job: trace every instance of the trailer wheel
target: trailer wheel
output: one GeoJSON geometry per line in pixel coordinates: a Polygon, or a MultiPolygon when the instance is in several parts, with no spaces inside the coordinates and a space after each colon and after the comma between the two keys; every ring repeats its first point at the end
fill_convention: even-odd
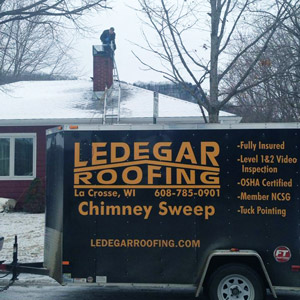
{"type": "Polygon", "coordinates": [[[245,265],[239,264],[229,264],[221,267],[214,272],[210,280],[209,287],[209,295],[211,300],[260,300],[264,299],[265,294],[265,290],[263,286],[262,281],[259,275],[252,269],[245,265]]]}

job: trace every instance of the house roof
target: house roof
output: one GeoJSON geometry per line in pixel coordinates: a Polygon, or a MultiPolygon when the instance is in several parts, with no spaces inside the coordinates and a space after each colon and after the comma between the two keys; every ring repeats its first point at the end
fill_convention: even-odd
{"type": "MultiPolygon", "coordinates": [[[[103,97],[99,98],[93,91],[92,86],[92,81],[82,80],[61,80],[59,81],[24,81],[3,85],[0,90],[0,125],[51,125],[79,123],[102,123],[104,102],[103,97]]],[[[153,92],[122,82],[121,81],[120,123],[152,123],[153,119],[153,92]]],[[[159,94],[159,116],[156,123],[166,122],[187,123],[203,123],[203,118],[199,106],[193,103],[161,94],[159,94]]],[[[112,114],[116,113],[119,94],[119,84],[115,83],[108,94],[109,111],[107,112],[112,114]]],[[[220,116],[221,123],[238,123],[241,118],[229,113],[221,111],[220,116]]]]}

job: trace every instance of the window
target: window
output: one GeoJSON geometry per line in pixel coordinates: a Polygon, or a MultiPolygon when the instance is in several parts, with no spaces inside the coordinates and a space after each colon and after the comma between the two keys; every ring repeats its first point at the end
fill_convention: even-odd
{"type": "Polygon", "coordinates": [[[31,134],[25,133],[23,134],[0,134],[0,179],[4,180],[11,179],[23,179],[31,179],[35,178],[36,174],[36,134],[31,134]]]}
{"type": "Polygon", "coordinates": [[[8,138],[1,138],[0,141],[0,176],[9,176],[9,163],[10,145],[10,139],[8,138]]]}

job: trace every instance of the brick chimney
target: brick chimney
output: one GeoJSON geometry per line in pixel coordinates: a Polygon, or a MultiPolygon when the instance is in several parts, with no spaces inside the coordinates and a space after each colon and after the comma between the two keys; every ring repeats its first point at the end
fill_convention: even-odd
{"type": "Polygon", "coordinates": [[[101,92],[105,91],[106,88],[110,88],[112,86],[113,82],[113,53],[110,48],[104,50],[104,49],[103,45],[94,45],[93,48],[93,88],[94,92],[101,92]]]}

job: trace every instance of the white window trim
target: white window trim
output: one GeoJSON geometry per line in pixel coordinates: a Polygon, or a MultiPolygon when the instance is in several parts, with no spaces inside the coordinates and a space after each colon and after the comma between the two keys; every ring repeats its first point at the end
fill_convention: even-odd
{"type": "Polygon", "coordinates": [[[0,138],[9,138],[10,140],[10,151],[9,172],[10,176],[0,176],[0,180],[32,180],[36,178],[36,173],[37,151],[37,138],[36,133],[0,133],[0,138]],[[33,175],[31,176],[17,176],[11,174],[14,174],[15,155],[15,139],[17,138],[32,138],[33,140],[33,175]]]}

